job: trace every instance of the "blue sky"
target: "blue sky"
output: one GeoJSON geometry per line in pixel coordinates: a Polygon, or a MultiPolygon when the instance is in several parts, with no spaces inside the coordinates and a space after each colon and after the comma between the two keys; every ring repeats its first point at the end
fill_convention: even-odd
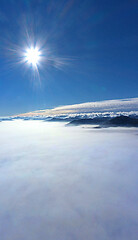
{"type": "Polygon", "coordinates": [[[138,1],[116,0],[117,1],[101,0],[48,0],[50,1],[34,0],[1,0],[0,3],[0,91],[0,115],[9,115],[41,109],[51,108],[60,105],[72,104],[93,101],[133,97],[137,97],[138,87],[138,69],[137,65],[138,59],[138,33],[137,29],[138,15],[138,1]],[[18,64],[17,55],[9,49],[24,49],[26,42],[25,31],[26,29],[35,42],[43,42],[43,47],[48,48],[55,56],[63,59],[67,59],[60,70],[45,63],[40,67],[40,84],[38,79],[33,77],[33,69],[26,64],[18,64]]]}

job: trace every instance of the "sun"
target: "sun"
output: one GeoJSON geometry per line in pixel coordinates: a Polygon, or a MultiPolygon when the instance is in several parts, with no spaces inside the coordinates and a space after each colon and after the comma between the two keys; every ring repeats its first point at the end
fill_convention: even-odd
{"type": "Polygon", "coordinates": [[[41,58],[41,54],[42,56],[41,52],[38,47],[32,47],[28,48],[25,52],[25,56],[24,54],[25,57],[25,60],[27,63],[33,65],[31,66],[36,68],[38,64],[39,65],[41,58]]]}

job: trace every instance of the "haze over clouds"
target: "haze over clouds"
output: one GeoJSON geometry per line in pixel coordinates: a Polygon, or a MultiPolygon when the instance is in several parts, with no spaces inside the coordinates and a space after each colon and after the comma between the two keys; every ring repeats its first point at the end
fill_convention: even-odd
{"type": "Polygon", "coordinates": [[[54,115],[71,114],[91,113],[108,113],[127,112],[131,114],[132,113],[137,113],[138,111],[138,98],[127,98],[129,99],[125,99],[109,100],[103,101],[91,102],[79,104],[70,105],[57,107],[53,109],[49,109],[36,111],[22,114],[18,115],[20,116],[45,116],[54,115]]]}

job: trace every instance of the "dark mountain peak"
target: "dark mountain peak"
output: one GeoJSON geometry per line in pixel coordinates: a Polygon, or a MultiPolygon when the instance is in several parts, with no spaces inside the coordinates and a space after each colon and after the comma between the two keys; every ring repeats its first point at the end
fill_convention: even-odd
{"type": "Polygon", "coordinates": [[[119,126],[130,127],[138,127],[138,119],[134,117],[132,117],[121,115],[122,116],[112,117],[100,117],[90,118],[73,120],[67,125],[85,125],[89,124],[94,125],[99,125],[101,127],[108,127],[112,126],[115,127],[119,126]]]}

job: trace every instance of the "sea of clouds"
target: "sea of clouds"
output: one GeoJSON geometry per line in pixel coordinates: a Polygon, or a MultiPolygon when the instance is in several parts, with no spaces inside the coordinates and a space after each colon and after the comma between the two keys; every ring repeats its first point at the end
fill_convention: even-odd
{"type": "Polygon", "coordinates": [[[32,121],[15,120],[13,121],[2,121],[0,124],[0,240],[36,240],[40,239],[57,240],[112,240],[137,240],[138,232],[138,216],[137,212],[138,200],[137,186],[138,178],[138,165],[137,158],[138,136],[138,129],[134,128],[119,128],[99,129],[76,127],[65,127],[65,123],[60,122],[32,121]]]}

